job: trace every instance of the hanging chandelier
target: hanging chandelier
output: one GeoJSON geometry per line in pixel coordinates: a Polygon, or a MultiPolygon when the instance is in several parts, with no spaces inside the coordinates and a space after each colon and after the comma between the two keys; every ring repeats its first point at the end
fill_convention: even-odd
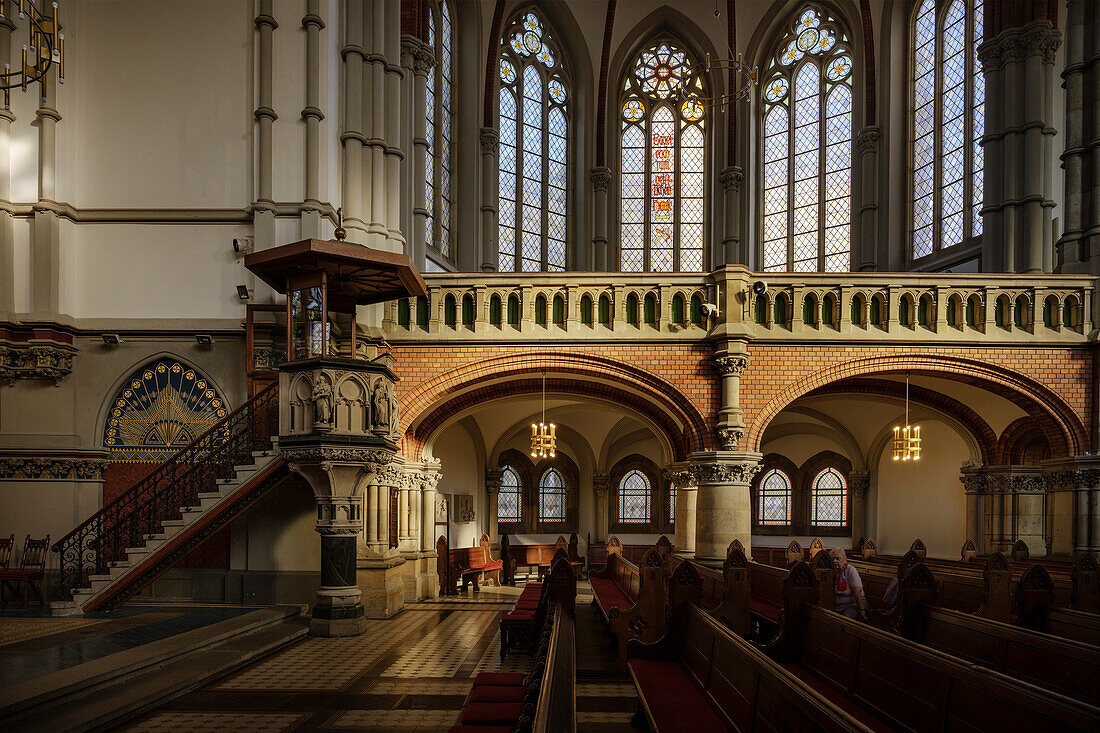
{"type": "MultiPolygon", "coordinates": [[[[10,63],[5,63],[0,79],[0,88],[3,92],[4,110],[10,109],[10,91],[18,86],[25,92],[29,84],[39,82],[43,87],[41,96],[45,97],[45,80],[52,67],[56,64],[58,69],[58,83],[64,83],[64,36],[60,31],[58,2],[52,2],[52,16],[40,11],[35,0],[18,0],[12,3],[18,10],[18,20],[27,20],[28,40],[22,46],[22,61],[19,69],[12,70],[10,63]]],[[[0,1],[0,21],[5,19],[3,11],[8,4],[0,1]]]]}
{"type": "Polygon", "coordinates": [[[909,374],[906,373],[905,412],[905,426],[894,426],[893,451],[893,461],[899,461],[919,460],[921,451],[920,425],[913,426],[909,424],[909,374]]]}
{"type": "MultiPolygon", "coordinates": [[[[730,89],[728,93],[705,97],[681,84],[678,89],[678,95],[681,101],[694,103],[696,107],[704,106],[711,107],[724,107],[749,98],[752,90],[759,82],[758,67],[751,67],[744,62],[743,56],[739,51],[734,58],[719,58],[712,60],[709,53],[705,54],[705,60],[701,67],[698,63],[692,67],[691,74],[708,73],[712,70],[730,72],[730,89]]],[[[717,0],[715,1],[714,17],[718,19],[721,15],[717,0]]]]}
{"type": "Polygon", "coordinates": [[[536,458],[554,458],[556,454],[556,425],[552,423],[546,423],[545,408],[545,371],[542,371],[542,401],[541,422],[531,424],[531,457],[536,458]]]}

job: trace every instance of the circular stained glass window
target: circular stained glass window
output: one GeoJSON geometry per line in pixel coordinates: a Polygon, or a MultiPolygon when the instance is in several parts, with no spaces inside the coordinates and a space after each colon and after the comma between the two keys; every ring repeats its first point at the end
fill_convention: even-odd
{"type": "Polygon", "coordinates": [[[512,49],[517,53],[526,53],[523,43],[519,35],[513,36],[510,42],[512,49]]]}
{"type": "Polygon", "coordinates": [[[564,86],[559,80],[555,79],[550,81],[548,87],[550,96],[553,101],[560,104],[565,102],[566,98],[566,92],[564,86]]]}
{"type": "Polygon", "coordinates": [[[541,26],[537,18],[534,14],[528,13],[524,22],[524,28],[529,31],[537,32],[541,33],[541,26]]]}
{"type": "Polygon", "coordinates": [[[690,71],[686,62],[686,57],[684,53],[666,43],[661,43],[655,48],[642,54],[634,71],[636,77],[641,84],[643,91],[662,99],[666,99],[682,88],[685,78],[690,71]]]}
{"type": "Polygon", "coordinates": [[[836,43],[836,36],[826,30],[821,32],[816,52],[823,53],[831,49],[836,43]]]}
{"type": "Polygon", "coordinates": [[[779,56],[779,61],[781,65],[788,66],[800,60],[804,57],[804,53],[797,47],[797,40],[791,42],[783,53],[779,56]]]}
{"type": "Polygon", "coordinates": [[[623,115],[626,120],[633,122],[641,120],[644,116],[645,112],[644,107],[641,101],[637,99],[630,99],[623,105],[623,115]]]}
{"type": "Polygon", "coordinates": [[[812,9],[807,9],[800,17],[798,23],[799,27],[804,28],[816,28],[821,24],[816,12],[812,9]]]}
{"type": "Polygon", "coordinates": [[[681,106],[681,113],[684,119],[691,122],[696,122],[702,119],[704,113],[704,109],[697,99],[692,98],[685,101],[681,106]]]}
{"type": "Polygon", "coordinates": [[[800,33],[797,38],[797,48],[804,52],[816,50],[821,35],[817,29],[813,28],[807,28],[800,33]]]}
{"type": "Polygon", "coordinates": [[[505,83],[510,84],[514,82],[517,78],[514,66],[508,60],[502,60],[500,67],[500,77],[505,83]]]}
{"type": "Polygon", "coordinates": [[[555,58],[553,54],[547,45],[543,44],[537,56],[538,60],[543,63],[546,67],[551,68],[554,66],[555,58]]]}
{"type": "Polygon", "coordinates": [[[776,77],[765,86],[764,94],[765,100],[772,103],[777,102],[785,98],[789,90],[789,84],[786,78],[782,77],[776,77]]]}
{"type": "Polygon", "coordinates": [[[851,71],[852,67],[851,59],[845,55],[840,55],[833,59],[828,65],[826,69],[826,77],[831,81],[838,81],[847,77],[851,71]]]}
{"type": "Polygon", "coordinates": [[[532,31],[526,31],[523,36],[523,45],[527,52],[528,53],[533,53],[539,50],[542,45],[542,42],[538,34],[532,31]]]}

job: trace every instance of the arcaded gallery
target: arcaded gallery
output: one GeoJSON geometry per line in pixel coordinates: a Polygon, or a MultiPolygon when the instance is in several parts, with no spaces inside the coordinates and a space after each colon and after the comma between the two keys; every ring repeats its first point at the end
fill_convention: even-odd
{"type": "Polygon", "coordinates": [[[1100,0],[0,0],[0,730],[16,732],[665,733],[868,731],[1032,733],[1100,730],[1100,0]]]}

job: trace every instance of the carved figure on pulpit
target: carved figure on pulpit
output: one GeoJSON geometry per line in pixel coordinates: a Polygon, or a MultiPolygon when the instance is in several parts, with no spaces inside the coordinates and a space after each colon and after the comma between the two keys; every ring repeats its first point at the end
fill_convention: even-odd
{"type": "Polygon", "coordinates": [[[323,378],[318,378],[314,384],[311,396],[314,412],[314,423],[317,425],[331,425],[332,421],[332,390],[327,380],[323,378]]]}
{"type": "Polygon", "coordinates": [[[390,426],[390,405],[384,380],[379,379],[376,383],[372,395],[372,425],[375,430],[388,430],[390,426]]]}
{"type": "Polygon", "coordinates": [[[389,398],[390,404],[390,434],[396,439],[400,429],[399,404],[395,395],[391,393],[389,398]]]}

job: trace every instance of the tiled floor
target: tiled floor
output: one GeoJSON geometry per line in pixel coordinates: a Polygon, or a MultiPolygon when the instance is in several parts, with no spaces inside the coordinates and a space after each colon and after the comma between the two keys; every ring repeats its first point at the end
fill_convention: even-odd
{"type": "MultiPolygon", "coordinates": [[[[360,637],[339,639],[308,638],[252,666],[180,698],[126,727],[127,731],[221,730],[366,731],[373,733],[434,733],[454,726],[474,676],[481,671],[528,671],[531,661],[526,655],[512,651],[502,664],[499,655],[499,617],[510,606],[520,589],[488,588],[477,594],[412,605],[392,620],[373,621],[360,637]]],[[[583,583],[577,604],[578,730],[620,733],[633,730],[629,722],[636,703],[630,677],[615,668],[615,660],[590,602],[587,585],[583,583]]]]}
{"type": "Polygon", "coordinates": [[[0,621],[11,623],[17,621],[38,625],[43,634],[28,634],[26,630],[0,638],[0,685],[26,680],[208,625],[249,612],[255,608],[222,606],[200,607],[172,606],[133,606],[107,612],[89,614],[83,618],[95,623],[53,626],[45,612],[37,609],[24,611],[6,610],[0,614],[0,621]]]}

